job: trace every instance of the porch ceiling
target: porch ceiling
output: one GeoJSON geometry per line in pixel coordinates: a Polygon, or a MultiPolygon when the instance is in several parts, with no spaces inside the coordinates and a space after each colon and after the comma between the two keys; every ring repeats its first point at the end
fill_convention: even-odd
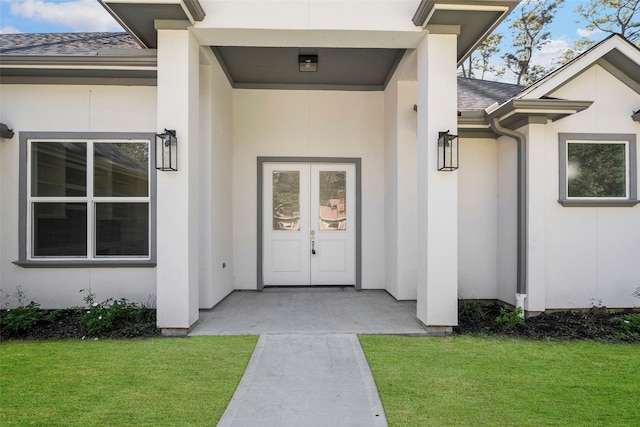
{"type": "Polygon", "coordinates": [[[321,48],[220,46],[212,48],[233,87],[242,88],[299,89],[372,90],[383,90],[406,50],[403,49],[349,48],[321,48]],[[318,55],[318,72],[298,72],[298,55],[318,55]]]}

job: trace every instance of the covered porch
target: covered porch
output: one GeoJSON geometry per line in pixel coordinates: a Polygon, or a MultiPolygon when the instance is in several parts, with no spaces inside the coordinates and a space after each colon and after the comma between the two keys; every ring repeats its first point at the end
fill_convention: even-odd
{"type": "Polygon", "coordinates": [[[362,288],[385,290],[398,300],[416,300],[413,315],[433,334],[448,334],[457,323],[458,273],[458,172],[437,172],[438,136],[443,132],[457,133],[456,67],[518,3],[511,0],[465,1],[290,2],[289,14],[282,14],[283,2],[265,2],[249,15],[239,4],[216,10],[215,2],[171,1],[161,7],[132,0],[102,0],[105,5],[141,44],[157,50],[157,127],[176,130],[179,142],[179,171],[157,173],[157,291],[158,325],[166,335],[186,335],[204,313],[198,309],[213,307],[235,290],[260,289],[261,255],[256,160],[262,156],[309,158],[352,158],[362,160],[362,200],[361,243],[362,288]],[[317,71],[304,72],[303,57],[313,58],[317,71]]]}
{"type": "Polygon", "coordinates": [[[212,309],[200,310],[200,318],[191,331],[189,336],[208,335],[288,334],[373,334],[426,335],[427,331],[423,324],[416,318],[416,301],[398,301],[384,290],[369,290],[357,291],[352,287],[340,287],[280,288],[266,288],[262,291],[234,291],[212,309]]]}

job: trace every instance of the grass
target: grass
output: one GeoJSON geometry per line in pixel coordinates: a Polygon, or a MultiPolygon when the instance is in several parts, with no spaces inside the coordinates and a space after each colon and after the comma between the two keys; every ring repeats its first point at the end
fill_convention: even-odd
{"type": "Polygon", "coordinates": [[[591,342],[563,342],[459,336],[447,339],[386,336],[361,336],[360,341],[370,365],[390,426],[465,426],[494,425],[543,426],[583,426],[604,425],[627,426],[637,425],[640,418],[640,346],[591,342]]]}
{"type": "Polygon", "coordinates": [[[215,425],[226,408],[243,374],[257,340],[255,336],[237,337],[195,337],[187,339],[90,340],[9,341],[0,344],[0,425],[7,426],[17,425],[68,426],[108,425],[183,426],[215,425]]]}

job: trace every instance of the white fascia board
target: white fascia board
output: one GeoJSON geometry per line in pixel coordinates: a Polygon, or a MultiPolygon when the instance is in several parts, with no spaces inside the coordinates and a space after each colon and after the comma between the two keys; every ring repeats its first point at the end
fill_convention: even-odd
{"type": "Polygon", "coordinates": [[[633,61],[640,64],[640,52],[617,35],[606,40],[567,64],[527,88],[515,97],[517,99],[538,99],[549,95],[575,78],[587,69],[595,64],[608,53],[616,49],[633,61]]]}

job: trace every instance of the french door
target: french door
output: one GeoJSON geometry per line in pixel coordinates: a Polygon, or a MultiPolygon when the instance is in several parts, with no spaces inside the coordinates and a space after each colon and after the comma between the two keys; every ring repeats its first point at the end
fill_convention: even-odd
{"type": "Polygon", "coordinates": [[[355,285],[355,165],[347,163],[265,163],[263,169],[263,240],[263,284],[267,286],[342,285],[355,285]]]}

